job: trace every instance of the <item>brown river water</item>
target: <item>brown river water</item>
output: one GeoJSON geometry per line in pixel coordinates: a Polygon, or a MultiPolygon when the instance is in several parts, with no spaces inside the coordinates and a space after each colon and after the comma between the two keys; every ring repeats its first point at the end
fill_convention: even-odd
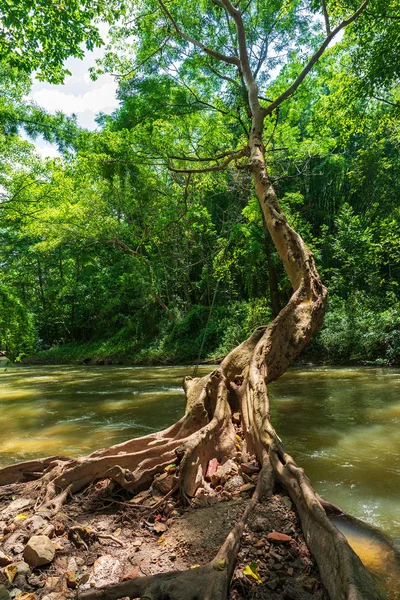
{"type": "MultiPolygon", "coordinates": [[[[362,368],[303,367],[292,369],[278,381],[269,386],[272,421],[286,449],[305,470],[318,493],[327,500],[339,505],[343,510],[381,530],[399,545],[400,536],[400,369],[362,368]]],[[[180,418],[184,409],[182,382],[184,376],[191,373],[191,367],[63,366],[7,367],[0,365],[0,466],[34,457],[55,454],[76,456],[166,427],[180,418]]],[[[398,583],[400,579],[399,563],[390,561],[390,551],[379,542],[348,524],[338,524],[363,559],[379,571],[384,567],[398,583]]],[[[199,374],[208,373],[211,367],[200,367],[199,374]]]]}

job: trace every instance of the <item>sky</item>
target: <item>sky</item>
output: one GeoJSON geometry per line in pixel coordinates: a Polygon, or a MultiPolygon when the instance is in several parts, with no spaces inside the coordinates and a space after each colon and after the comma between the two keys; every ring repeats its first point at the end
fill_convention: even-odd
{"type": "MultiPolygon", "coordinates": [[[[63,85],[56,85],[34,80],[29,98],[49,112],[61,111],[68,115],[74,113],[77,117],[79,125],[92,130],[96,129],[95,117],[100,111],[109,114],[115,110],[118,106],[116,95],[117,84],[115,78],[108,74],[100,76],[95,82],[90,79],[89,68],[95,65],[95,60],[103,55],[104,47],[96,49],[92,52],[86,51],[83,61],[72,57],[66,61],[65,66],[71,72],[71,76],[66,77],[63,85]]],[[[44,157],[49,156],[59,156],[56,146],[48,143],[42,138],[35,139],[35,145],[40,155],[44,157]]],[[[100,28],[103,40],[106,36],[106,30],[102,32],[100,28]]]]}

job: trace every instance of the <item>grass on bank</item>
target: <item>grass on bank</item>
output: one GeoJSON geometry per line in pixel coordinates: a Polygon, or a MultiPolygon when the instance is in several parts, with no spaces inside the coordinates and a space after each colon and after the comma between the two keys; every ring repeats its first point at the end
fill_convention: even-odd
{"type": "MultiPolygon", "coordinates": [[[[137,339],[129,325],[108,339],[95,340],[85,343],[70,343],[40,351],[28,357],[24,362],[63,364],[69,363],[126,364],[146,365],[163,364],[192,363],[197,361],[200,347],[204,345],[201,360],[217,358],[224,355],[246,338],[254,328],[271,320],[271,313],[260,300],[249,302],[237,302],[227,306],[215,306],[211,315],[208,307],[194,306],[187,314],[177,315],[173,322],[166,320],[161,322],[158,333],[153,339],[137,339]]],[[[364,308],[360,302],[349,306],[341,300],[333,299],[327,311],[324,326],[300,358],[304,362],[335,364],[400,365],[400,310],[398,306],[379,312],[364,308]]]]}

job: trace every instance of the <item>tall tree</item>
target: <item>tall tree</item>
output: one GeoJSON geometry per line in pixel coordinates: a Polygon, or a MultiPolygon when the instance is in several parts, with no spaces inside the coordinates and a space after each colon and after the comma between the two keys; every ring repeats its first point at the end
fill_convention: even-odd
{"type": "MultiPolygon", "coordinates": [[[[267,384],[279,377],[302,350],[322,323],[326,301],[326,292],[315,266],[313,256],[301,237],[289,224],[281,209],[267,165],[268,145],[281,104],[292,98],[324,52],[339,33],[365,16],[366,8],[375,2],[366,0],[357,7],[352,1],[344,3],[267,1],[232,4],[230,0],[207,2],[148,0],[142,3],[133,3],[129,23],[121,32],[134,37],[137,65],[132,68],[131,57],[108,55],[109,66],[118,63],[137,79],[157,68],[189,90],[196,103],[206,105],[211,123],[222,113],[241,127],[231,127],[233,147],[220,147],[216,129],[200,140],[195,125],[177,146],[182,153],[166,157],[171,173],[185,176],[222,171],[230,165],[251,173],[255,190],[266,225],[284,266],[292,289],[290,300],[270,325],[260,327],[244,342],[225,357],[219,368],[203,378],[186,378],[184,386],[187,402],[185,417],[167,430],[99,451],[79,461],[60,460],[49,466],[49,458],[9,467],[0,471],[0,482],[21,481],[32,472],[45,471],[41,480],[46,505],[57,507],[65,501],[69,492],[76,492],[99,478],[110,478],[132,493],[149,486],[155,475],[172,462],[179,462],[179,487],[182,501],[187,501],[203,482],[208,461],[216,456],[220,461],[237,453],[232,411],[239,410],[243,435],[242,455],[256,454],[261,470],[254,496],[213,562],[196,570],[135,579],[101,590],[90,590],[80,595],[87,600],[126,596],[176,599],[221,599],[226,597],[246,519],[251,510],[264,494],[271,494],[276,478],[286,488],[296,505],[307,541],[317,561],[325,585],[332,598],[374,599],[378,597],[373,581],[343,537],[328,519],[327,512],[331,507],[317,496],[303,471],[285,451],[270,421],[267,384]],[[272,68],[280,65],[284,76],[269,85],[272,68]],[[312,12],[322,18],[324,32],[312,12]],[[283,52],[283,58],[278,59],[275,52],[283,52]]],[[[155,125],[148,135],[148,146],[157,134],[155,125]]]]}

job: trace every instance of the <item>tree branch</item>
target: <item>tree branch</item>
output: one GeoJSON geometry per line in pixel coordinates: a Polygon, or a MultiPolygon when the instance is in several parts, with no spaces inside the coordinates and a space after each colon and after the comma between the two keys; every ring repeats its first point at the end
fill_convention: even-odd
{"type": "Polygon", "coordinates": [[[239,67],[239,60],[237,57],[233,57],[227,56],[207,47],[203,44],[197,40],[186,34],[180,29],[177,23],[172,15],[165,5],[163,0],[158,0],[159,3],[165,15],[169,20],[173,26],[177,34],[181,37],[187,41],[200,49],[208,55],[211,56],[228,64],[232,64],[239,67]]]}
{"type": "Polygon", "coordinates": [[[266,115],[270,114],[285,100],[293,94],[322,55],[335,36],[344,28],[356,20],[368,5],[371,0],[364,0],[364,1],[351,17],[342,21],[325,39],[315,54],[314,54],[290,87],[285,90],[279,97],[266,108],[266,115]]]}
{"type": "Polygon", "coordinates": [[[236,160],[244,156],[249,156],[249,149],[246,145],[246,147],[239,151],[229,155],[222,164],[204,168],[198,169],[190,169],[184,168],[178,169],[168,165],[169,170],[176,173],[185,173],[189,174],[200,173],[204,173],[216,171],[221,171],[225,169],[233,160],[236,160]]]}
{"type": "Polygon", "coordinates": [[[209,70],[221,79],[226,81],[240,88],[241,87],[240,84],[231,77],[228,76],[221,73],[212,67],[212,65],[208,65],[209,70]]]}
{"type": "Polygon", "coordinates": [[[178,156],[168,155],[168,158],[172,160],[190,161],[197,162],[205,162],[216,161],[227,157],[233,156],[231,155],[235,152],[231,150],[212,157],[205,157],[183,156],[178,156]]]}
{"type": "Polygon", "coordinates": [[[331,32],[329,17],[326,2],[326,0],[322,0],[322,7],[325,23],[326,32],[328,36],[332,33],[331,32]]]}
{"type": "Polygon", "coordinates": [[[400,104],[399,103],[395,103],[383,98],[375,96],[373,96],[373,98],[379,101],[383,102],[396,108],[400,108],[400,104]]]}
{"type": "Polygon", "coordinates": [[[240,65],[248,90],[250,107],[254,115],[261,108],[258,101],[258,88],[251,70],[248,54],[244,25],[241,12],[228,0],[220,0],[234,21],[236,26],[239,49],[240,65]]]}

